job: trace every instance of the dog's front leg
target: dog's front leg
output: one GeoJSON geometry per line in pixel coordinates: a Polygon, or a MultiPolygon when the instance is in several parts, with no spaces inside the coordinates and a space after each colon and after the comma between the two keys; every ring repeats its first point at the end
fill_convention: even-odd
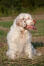
{"type": "Polygon", "coordinates": [[[9,43],[9,48],[7,52],[6,53],[6,54],[10,59],[15,60],[16,58],[17,46],[16,48],[15,44],[11,43],[10,45],[9,43]]]}
{"type": "Polygon", "coordinates": [[[34,54],[35,50],[32,45],[31,43],[27,44],[26,44],[25,48],[25,52],[28,57],[28,58],[33,59],[34,54]]]}

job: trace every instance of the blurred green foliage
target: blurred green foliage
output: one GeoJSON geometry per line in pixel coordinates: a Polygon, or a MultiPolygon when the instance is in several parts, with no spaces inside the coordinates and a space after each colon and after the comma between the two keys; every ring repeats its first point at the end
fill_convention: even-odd
{"type": "Polygon", "coordinates": [[[0,16],[9,16],[20,13],[21,12],[27,12],[31,10],[32,11],[36,8],[40,7],[44,7],[44,0],[40,1],[42,0],[0,0],[0,16]]]}

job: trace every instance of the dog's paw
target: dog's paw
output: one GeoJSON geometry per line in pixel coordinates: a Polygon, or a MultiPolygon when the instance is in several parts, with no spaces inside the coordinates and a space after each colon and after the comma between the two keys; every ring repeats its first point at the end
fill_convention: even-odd
{"type": "Polygon", "coordinates": [[[6,54],[6,56],[9,58],[7,59],[15,60],[16,59],[16,55],[13,54],[7,51],[6,54]]]}

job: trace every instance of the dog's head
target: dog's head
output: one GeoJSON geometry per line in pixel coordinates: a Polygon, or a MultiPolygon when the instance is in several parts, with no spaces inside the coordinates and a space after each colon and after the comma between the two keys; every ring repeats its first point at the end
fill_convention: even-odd
{"type": "Polygon", "coordinates": [[[28,30],[35,29],[37,29],[35,27],[36,21],[32,19],[31,15],[30,14],[22,13],[24,14],[20,14],[17,18],[16,23],[18,26],[28,30]]]}

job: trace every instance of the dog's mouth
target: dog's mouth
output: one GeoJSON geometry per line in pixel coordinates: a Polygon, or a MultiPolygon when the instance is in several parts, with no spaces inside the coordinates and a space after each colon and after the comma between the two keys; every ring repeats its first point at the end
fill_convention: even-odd
{"type": "Polygon", "coordinates": [[[36,30],[36,29],[35,25],[26,25],[26,29],[30,30],[31,29],[36,30]]]}
{"type": "Polygon", "coordinates": [[[36,30],[35,23],[36,25],[36,21],[34,19],[33,21],[34,25],[26,25],[26,27],[25,28],[29,30],[36,30]]]}

